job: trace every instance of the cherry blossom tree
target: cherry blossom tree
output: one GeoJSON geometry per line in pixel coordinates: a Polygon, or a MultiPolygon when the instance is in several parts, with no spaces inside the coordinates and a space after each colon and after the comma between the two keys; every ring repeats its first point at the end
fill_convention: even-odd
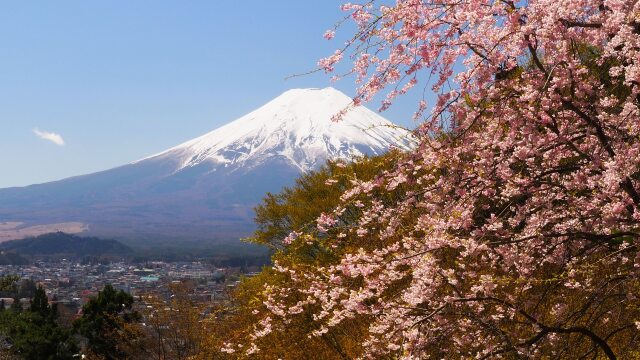
{"type": "MultiPolygon", "coordinates": [[[[372,100],[377,93],[387,94],[380,110],[390,107],[396,97],[411,91],[434,92],[438,100],[431,105],[421,100],[416,109],[418,146],[388,171],[369,181],[352,180],[353,187],[342,195],[340,207],[318,218],[316,227],[300,229],[286,239],[286,245],[314,238],[341,256],[333,263],[315,268],[276,263],[274,268],[289,279],[288,286],[266,287],[268,298],[261,311],[262,321],[255,326],[254,340],[279,329],[304,309],[313,313],[315,337],[348,320],[367,319],[369,326],[362,357],[441,358],[551,357],[556,358],[627,358],[640,355],[640,150],[640,2],[633,0],[398,0],[394,5],[350,4],[342,6],[359,30],[344,47],[318,64],[330,74],[340,61],[353,61],[352,74],[359,86],[353,106],[372,100]]],[[[335,34],[333,29],[324,35],[331,40],[335,34]]]]}

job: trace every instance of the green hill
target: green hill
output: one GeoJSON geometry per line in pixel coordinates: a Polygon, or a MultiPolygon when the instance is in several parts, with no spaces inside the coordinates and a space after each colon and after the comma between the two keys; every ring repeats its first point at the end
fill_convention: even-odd
{"type": "Polygon", "coordinates": [[[73,257],[96,256],[122,256],[131,254],[133,251],[127,246],[115,240],[107,239],[101,239],[93,237],[80,237],[80,236],[57,232],[19,240],[8,241],[0,244],[0,250],[9,253],[16,253],[23,256],[37,257],[40,256],[60,256],[73,257]]]}
{"type": "Polygon", "coordinates": [[[24,265],[30,263],[27,259],[20,255],[13,252],[10,252],[0,251],[0,265],[24,265]]]}

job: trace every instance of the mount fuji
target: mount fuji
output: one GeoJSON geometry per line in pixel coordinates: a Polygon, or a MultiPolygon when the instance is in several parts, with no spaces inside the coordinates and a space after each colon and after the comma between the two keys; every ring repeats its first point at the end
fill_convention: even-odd
{"type": "Polygon", "coordinates": [[[351,108],[338,123],[330,118],[349,105],[352,99],[333,88],[319,89],[296,89],[288,91],[254,111],[209,133],[154,155],[110,170],[27,187],[0,189],[0,229],[28,234],[27,229],[52,229],[74,223],[73,228],[93,235],[145,241],[162,240],[190,240],[212,242],[232,241],[250,234],[253,229],[253,208],[267,192],[277,192],[284,186],[291,185],[299,174],[318,168],[329,159],[349,161],[358,156],[382,154],[391,147],[408,148],[410,139],[409,133],[364,107],[351,108]]]}

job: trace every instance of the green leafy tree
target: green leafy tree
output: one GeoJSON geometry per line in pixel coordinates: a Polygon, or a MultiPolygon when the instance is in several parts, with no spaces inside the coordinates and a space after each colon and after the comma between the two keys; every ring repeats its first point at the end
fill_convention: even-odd
{"type": "Polygon", "coordinates": [[[19,313],[23,311],[21,300],[20,302],[20,297],[16,294],[13,299],[13,303],[11,304],[10,308],[12,312],[19,313]]]}
{"type": "Polygon", "coordinates": [[[4,276],[0,276],[0,294],[6,295],[7,294],[14,294],[17,290],[17,283],[20,279],[20,277],[16,275],[6,275],[4,276]]]}
{"type": "MultiPolygon", "coordinates": [[[[339,204],[341,195],[352,186],[352,181],[366,181],[378,176],[385,170],[389,170],[400,155],[400,151],[392,151],[384,155],[373,157],[364,157],[347,164],[340,161],[330,161],[319,170],[307,173],[300,176],[292,187],[285,187],[279,194],[267,193],[262,203],[255,208],[255,219],[258,229],[248,241],[267,246],[275,250],[280,250],[284,249],[283,242],[292,232],[315,226],[315,221],[322,213],[331,211],[339,204]]],[[[356,214],[353,209],[348,209],[354,219],[356,214]]]]}
{"type": "Polygon", "coordinates": [[[0,329],[8,338],[12,345],[11,351],[20,358],[28,360],[57,360],[72,359],[78,352],[78,348],[71,335],[70,331],[59,326],[56,320],[57,316],[56,305],[49,305],[45,290],[38,286],[31,301],[31,306],[25,311],[19,310],[4,311],[1,318],[3,325],[0,329]]]}
{"type": "Polygon", "coordinates": [[[38,287],[35,292],[35,294],[30,303],[29,311],[38,315],[43,319],[55,319],[57,316],[57,304],[50,305],[45,291],[42,287],[38,287]]]}
{"type": "Polygon", "coordinates": [[[83,306],[83,316],[74,322],[74,329],[81,335],[87,339],[89,351],[98,356],[107,359],[120,359],[133,357],[136,345],[141,339],[141,332],[135,323],[141,319],[140,314],[132,309],[134,301],[133,297],[122,290],[118,291],[110,285],[106,285],[103,290],[98,293],[97,297],[93,298],[83,306]]]}
{"type": "Polygon", "coordinates": [[[17,295],[21,298],[31,298],[35,296],[35,293],[37,289],[37,285],[36,284],[33,280],[29,279],[25,279],[20,282],[20,284],[18,288],[18,293],[17,295]]]}
{"type": "Polygon", "coordinates": [[[53,360],[72,359],[78,351],[78,347],[72,339],[70,331],[59,326],[56,322],[51,319],[43,319],[40,314],[29,311],[26,311],[14,317],[14,321],[9,332],[9,337],[12,343],[12,349],[19,357],[29,360],[53,360]]]}

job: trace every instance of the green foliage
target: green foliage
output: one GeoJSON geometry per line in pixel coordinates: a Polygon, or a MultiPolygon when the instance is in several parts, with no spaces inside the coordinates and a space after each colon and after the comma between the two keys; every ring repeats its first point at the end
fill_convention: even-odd
{"type": "Polygon", "coordinates": [[[0,333],[7,337],[12,346],[11,351],[20,358],[30,360],[55,360],[72,359],[79,349],[73,340],[70,331],[59,326],[56,321],[57,317],[56,306],[49,306],[45,291],[40,287],[36,291],[29,310],[22,311],[19,301],[15,301],[10,310],[0,312],[0,333]]]}
{"type": "Polygon", "coordinates": [[[9,310],[0,311],[0,337],[5,337],[11,345],[11,351],[19,358],[29,360],[53,360],[72,359],[80,352],[73,338],[75,332],[87,338],[89,351],[105,359],[120,359],[132,357],[134,344],[141,337],[141,333],[131,326],[140,319],[140,315],[132,309],[133,297],[122,291],[116,291],[112,286],[108,285],[83,307],[83,316],[75,322],[73,329],[65,329],[57,323],[58,313],[56,304],[50,305],[45,291],[42,287],[32,288],[36,285],[31,281],[24,281],[18,286],[19,277],[13,276],[0,277],[0,288],[14,295],[14,302],[9,310]],[[23,310],[20,301],[20,294],[33,293],[28,310],[23,310]]]}
{"type": "Polygon", "coordinates": [[[6,251],[6,255],[14,252],[24,256],[37,257],[41,256],[52,257],[81,258],[85,256],[119,256],[131,254],[132,250],[127,246],[115,240],[107,239],[101,239],[93,237],[80,237],[80,236],[57,232],[42,235],[35,237],[19,240],[8,241],[0,244],[0,251],[6,251]]]}
{"type": "Polygon", "coordinates": [[[78,350],[77,346],[70,336],[70,332],[66,329],[61,328],[56,322],[50,319],[45,319],[39,314],[29,311],[27,311],[14,316],[14,322],[8,335],[12,342],[12,349],[16,354],[22,358],[30,360],[51,359],[72,359],[78,350]]]}
{"type": "Polygon", "coordinates": [[[48,304],[48,299],[45,291],[42,287],[38,287],[33,298],[30,303],[29,311],[35,314],[38,314],[42,319],[53,320],[57,319],[57,304],[51,305],[48,304]]]}
{"type": "Polygon", "coordinates": [[[20,282],[16,296],[20,298],[30,298],[34,297],[37,289],[37,285],[36,284],[33,280],[28,279],[24,279],[20,282]]]}
{"type": "Polygon", "coordinates": [[[83,316],[74,322],[74,329],[81,335],[87,339],[89,349],[94,353],[107,359],[121,359],[127,357],[132,343],[138,340],[139,334],[129,325],[141,319],[138,312],[131,310],[134,300],[132,296],[121,290],[117,291],[110,285],[106,285],[103,290],[99,292],[97,297],[93,298],[83,306],[83,316]]]}
{"type": "Polygon", "coordinates": [[[6,275],[4,276],[0,276],[0,294],[13,293],[17,292],[17,283],[20,279],[20,277],[16,275],[6,275]]]}
{"type": "Polygon", "coordinates": [[[17,295],[13,297],[13,302],[10,307],[10,310],[15,313],[19,313],[23,311],[22,305],[20,301],[20,299],[17,295]]]}
{"type": "MultiPolygon", "coordinates": [[[[341,195],[353,186],[353,181],[370,181],[391,168],[403,155],[399,152],[391,152],[382,156],[362,158],[358,161],[346,164],[330,162],[319,170],[302,175],[294,185],[277,194],[267,194],[262,203],[255,209],[258,228],[249,241],[270,247],[273,251],[272,260],[303,271],[307,267],[325,266],[335,262],[348,247],[332,248],[325,246],[322,237],[331,235],[319,233],[315,237],[310,236],[302,241],[295,241],[285,248],[282,241],[292,232],[310,230],[316,226],[316,219],[323,213],[329,213],[339,205],[341,195]]],[[[273,323],[280,329],[257,341],[261,350],[256,358],[273,359],[279,358],[288,359],[308,358],[331,359],[356,358],[362,351],[363,335],[369,324],[368,319],[359,318],[348,321],[330,330],[321,337],[308,337],[315,328],[309,311],[305,310],[289,323],[273,323]]],[[[255,325],[261,321],[259,313],[268,297],[267,286],[282,287],[291,285],[288,277],[268,267],[255,277],[244,278],[233,294],[233,303],[230,308],[220,309],[220,315],[212,327],[211,349],[219,349],[225,342],[252,343],[251,334],[255,325]]],[[[340,217],[339,226],[350,226],[359,214],[359,209],[355,206],[346,209],[340,217]]],[[[290,289],[291,307],[305,296],[294,289],[290,289]]],[[[344,243],[350,243],[346,237],[344,243]]]]}
{"type": "Polygon", "coordinates": [[[29,260],[19,254],[18,254],[14,252],[10,252],[0,251],[0,265],[24,265],[29,264],[29,260]]]}
{"type": "Polygon", "coordinates": [[[341,195],[352,186],[351,181],[356,179],[368,181],[386,170],[390,169],[393,159],[397,158],[399,153],[392,151],[382,156],[374,157],[365,157],[347,165],[337,162],[329,162],[319,170],[301,175],[296,181],[294,186],[284,188],[282,192],[278,194],[267,193],[261,204],[255,208],[255,219],[258,229],[248,240],[258,244],[266,245],[273,249],[282,249],[282,241],[293,231],[299,231],[314,225],[315,220],[324,212],[329,212],[337,206],[341,195]],[[327,181],[336,181],[332,184],[327,184],[327,181]]]}

